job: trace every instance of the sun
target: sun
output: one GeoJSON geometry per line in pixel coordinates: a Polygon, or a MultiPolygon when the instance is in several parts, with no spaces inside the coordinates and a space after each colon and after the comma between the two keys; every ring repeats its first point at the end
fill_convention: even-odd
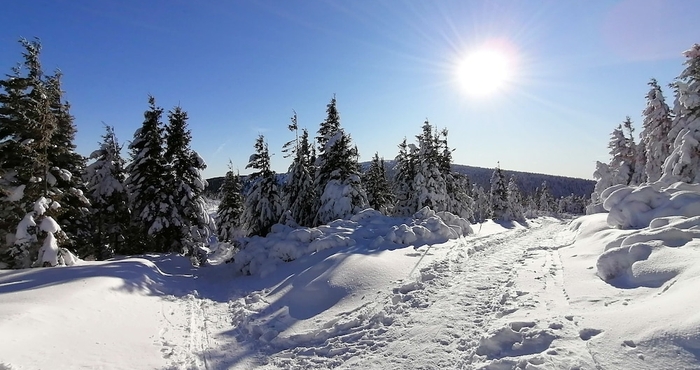
{"type": "Polygon", "coordinates": [[[513,68],[512,61],[505,52],[494,49],[480,49],[467,54],[462,60],[458,62],[456,76],[457,81],[464,92],[468,95],[474,97],[487,97],[505,89],[510,81],[512,76],[513,68]]]}

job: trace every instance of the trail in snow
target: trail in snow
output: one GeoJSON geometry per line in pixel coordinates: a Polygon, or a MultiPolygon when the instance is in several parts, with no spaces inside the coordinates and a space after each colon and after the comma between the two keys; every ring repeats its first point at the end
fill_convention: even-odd
{"type": "MultiPolygon", "coordinates": [[[[260,368],[264,369],[389,368],[437,369],[450,368],[477,369],[511,369],[516,367],[590,369],[596,368],[595,361],[586,346],[588,340],[601,332],[593,328],[580,327],[577,315],[567,313],[568,301],[558,249],[571,243],[560,235],[567,226],[561,221],[546,220],[528,229],[520,228],[482,237],[473,237],[439,246],[450,250],[424,266],[418,266],[407,279],[387,284],[386,289],[366,296],[358,306],[336,315],[320,315],[311,329],[295,331],[289,329],[287,313],[276,308],[268,299],[269,289],[251,292],[226,302],[218,302],[192,294],[177,299],[176,326],[167,321],[161,334],[164,354],[172,363],[171,369],[260,368]],[[177,347],[168,343],[186,343],[177,347]]],[[[430,255],[432,247],[421,247],[418,252],[430,255]]]]}

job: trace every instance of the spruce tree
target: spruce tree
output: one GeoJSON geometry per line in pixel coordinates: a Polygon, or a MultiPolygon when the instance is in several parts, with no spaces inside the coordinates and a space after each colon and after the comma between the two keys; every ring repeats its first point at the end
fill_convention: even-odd
{"type": "Polygon", "coordinates": [[[164,156],[163,124],[161,120],[163,109],[156,106],[154,97],[149,96],[149,108],[144,114],[144,121],[141,128],[137,129],[129,146],[131,161],[127,167],[128,177],[126,182],[131,201],[133,234],[130,234],[131,253],[137,254],[147,252],[166,252],[178,250],[178,245],[174,245],[175,236],[179,234],[179,225],[171,224],[174,202],[172,189],[173,179],[164,156]]]}
{"type": "Polygon", "coordinates": [[[684,52],[686,68],[677,78],[674,84],[676,91],[676,97],[674,107],[674,117],[669,135],[674,140],[671,152],[665,162],[661,179],[662,183],[671,183],[679,181],[690,183],[700,183],[700,44],[694,44],[690,49],[684,52]]]}
{"type": "Polygon", "coordinates": [[[282,213],[282,207],[279,189],[275,173],[271,170],[269,149],[263,135],[259,135],[254,146],[256,152],[251,156],[246,168],[257,170],[250,175],[251,186],[245,197],[245,208],[243,218],[243,227],[247,235],[253,235],[264,236],[268,234],[274,224],[278,222],[282,213]]]}
{"type": "Polygon", "coordinates": [[[21,39],[20,43],[24,47],[22,68],[17,67],[2,83],[3,92],[0,96],[0,173],[2,177],[2,188],[7,195],[1,205],[2,229],[9,248],[3,251],[3,259],[13,268],[24,268],[43,263],[54,265],[58,263],[58,241],[62,244],[69,242],[55,221],[62,213],[61,204],[57,202],[62,193],[56,186],[55,174],[65,174],[64,170],[51,165],[49,152],[54,150],[53,137],[57,129],[57,118],[52,107],[56,92],[51,89],[44,75],[39,58],[41,49],[40,42],[21,39]]]}
{"type": "Polygon", "coordinates": [[[87,168],[84,176],[87,188],[87,193],[92,205],[90,218],[93,231],[93,235],[91,241],[95,247],[95,257],[99,260],[109,258],[115,254],[125,254],[130,253],[125,243],[129,228],[130,220],[129,200],[125,184],[126,176],[125,161],[120,154],[122,147],[118,142],[113,126],[105,126],[106,133],[102,136],[103,140],[99,148],[92,153],[89,158],[93,161],[87,168]]]}
{"type": "Polygon", "coordinates": [[[475,184],[472,192],[474,199],[474,220],[477,222],[482,222],[490,217],[490,197],[482,187],[475,184]]]}
{"type": "Polygon", "coordinates": [[[378,153],[375,153],[367,171],[363,176],[363,184],[365,185],[369,206],[376,210],[386,214],[391,204],[391,195],[390,188],[386,173],[384,159],[379,157],[378,153]]]}
{"type": "Polygon", "coordinates": [[[86,164],[86,158],[76,152],[75,137],[77,130],[73,122],[74,118],[70,113],[70,104],[62,100],[63,92],[61,86],[61,73],[57,71],[55,75],[46,78],[50,108],[55,119],[56,129],[51,139],[52,149],[48,151],[48,160],[50,164],[50,174],[55,181],[55,187],[59,192],[62,211],[56,220],[67,237],[64,247],[68,247],[82,257],[96,253],[95,246],[91,240],[93,232],[89,221],[90,209],[90,203],[85,194],[87,189],[82,177],[86,164]]]}
{"type": "Polygon", "coordinates": [[[556,210],[556,206],[554,198],[551,193],[548,186],[546,181],[544,181],[538,190],[538,202],[539,210],[545,212],[553,212],[556,210]]]}
{"type": "Polygon", "coordinates": [[[327,118],[321,123],[317,140],[320,146],[318,156],[315,163],[316,167],[314,178],[314,187],[319,199],[316,205],[316,212],[314,220],[315,225],[325,224],[334,220],[348,217],[359,212],[367,207],[367,197],[361,181],[358,160],[359,155],[357,149],[352,143],[351,137],[340,127],[340,119],[336,106],[335,96],[328,105],[327,118]]]}
{"type": "Polygon", "coordinates": [[[508,200],[507,186],[504,174],[502,172],[499,165],[492,174],[490,182],[491,186],[490,193],[490,215],[493,220],[504,221],[510,221],[510,212],[508,200]]]}
{"type": "Polygon", "coordinates": [[[229,169],[226,174],[220,192],[222,198],[217,210],[217,224],[218,240],[222,242],[232,242],[235,238],[243,236],[242,225],[242,216],[244,212],[244,201],[240,176],[233,173],[233,165],[229,161],[229,169]]]}
{"type": "Polygon", "coordinates": [[[306,129],[302,130],[301,138],[298,134],[298,127],[296,111],[292,118],[292,123],[288,126],[289,130],[295,132],[295,139],[286,143],[283,150],[289,156],[293,156],[293,160],[289,168],[288,173],[287,180],[283,188],[283,209],[289,211],[289,215],[297,225],[306,226],[312,226],[315,214],[314,208],[316,200],[312,175],[314,170],[312,166],[312,147],[309,141],[309,135],[306,129]]]}
{"type": "Polygon", "coordinates": [[[613,184],[619,184],[628,185],[632,183],[635,170],[636,153],[635,150],[636,146],[631,135],[631,121],[629,117],[626,117],[625,121],[612,131],[608,147],[612,158],[610,163],[610,167],[613,173],[613,184]],[[628,130],[629,136],[625,135],[625,130],[628,130]]]}
{"type": "Polygon", "coordinates": [[[417,171],[417,148],[411,144],[407,144],[405,137],[399,145],[399,152],[395,160],[393,188],[395,203],[393,214],[396,216],[405,217],[409,216],[416,212],[418,207],[414,183],[417,171]]]}
{"type": "Polygon", "coordinates": [[[417,169],[414,184],[417,197],[418,209],[425,207],[429,207],[435,211],[446,211],[448,207],[449,202],[447,194],[446,181],[441,170],[441,165],[443,161],[442,153],[439,152],[439,135],[433,133],[433,128],[426,119],[422,128],[422,134],[416,137],[419,144],[417,169]]]}
{"type": "Polygon", "coordinates": [[[524,215],[523,202],[522,195],[517,184],[514,176],[511,176],[507,186],[507,195],[509,214],[509,220],[522,221],[524,220],[524,215]]]}
{"type": "Polygon", "coordinates": [[[644,119],[640,145],[644,145],[646,156],[646,161],[644,172],[646,177],[643,181],[654,182],[661,177],[664,160],[669,156],[673,142],[673,138],[669,138],[669,134],[672,125],[672,121],[670,109],[666,103],[660,87],[655,79],[651,79],[649,83],[650,89],[646,97],[646,107],[643,112],[644,119]]]}
{"type": "Polygon", "coordinates": [[[187,126],[188,115],[181,107],[176,107],[168,113],[169,122],[165,129],[165,140],[167,149],[164,154],[170,170],[169,178],[173,179],[169,187],[172,192],[168,198],[174,200],[171,207],[170,223],[174,226],[171,245],[178,251],[190,255],[204,247],[208,240],[213,224],[206,209],[203,193],[207,185],[206,181],[202,178],[201,173],[206,167],[204,160],[190,147],[191,139],[191,134],[187,126]]]}

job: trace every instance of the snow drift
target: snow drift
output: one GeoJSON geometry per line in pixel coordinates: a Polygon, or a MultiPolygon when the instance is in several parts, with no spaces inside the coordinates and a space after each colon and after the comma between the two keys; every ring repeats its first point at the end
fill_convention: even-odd
{"type": "MultiPolygon", "coordinates": [[[[410,246],[418,247],[424,245],[441,243],[473,233],[470,223],[466,220],[447,212],[435,212],[425,207],[409,218],[398,218],[386,216],[373,209],[366,209],[346,220],[336,220],[328,224],[313,228],[294,228],[280,224],[274,225],[271,232],[265,237],[255,237],[241,239],[241,248],[232,259],[236,270],[243,274],[265,276],[274,271],[279,264],[295,260],[305,255],[316,253],[330,248],[344,248],[348,250],[355,248],[367,248],[375,250],[392,249],[410,246]]],[[[226,254],[226,244],[217,248],[219,254],[226,254]]]]}

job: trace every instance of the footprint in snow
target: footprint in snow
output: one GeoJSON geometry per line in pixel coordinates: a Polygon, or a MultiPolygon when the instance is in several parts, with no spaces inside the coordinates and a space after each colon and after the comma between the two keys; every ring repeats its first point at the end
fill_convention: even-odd
{"type": "Polygon", "coordinates": [[[603,332],[602,330],[598,329],[588,328],[584,328],[579,331],[579,335],[582,340],[587,341],[591,339],[593,337],[603,332]]]}

